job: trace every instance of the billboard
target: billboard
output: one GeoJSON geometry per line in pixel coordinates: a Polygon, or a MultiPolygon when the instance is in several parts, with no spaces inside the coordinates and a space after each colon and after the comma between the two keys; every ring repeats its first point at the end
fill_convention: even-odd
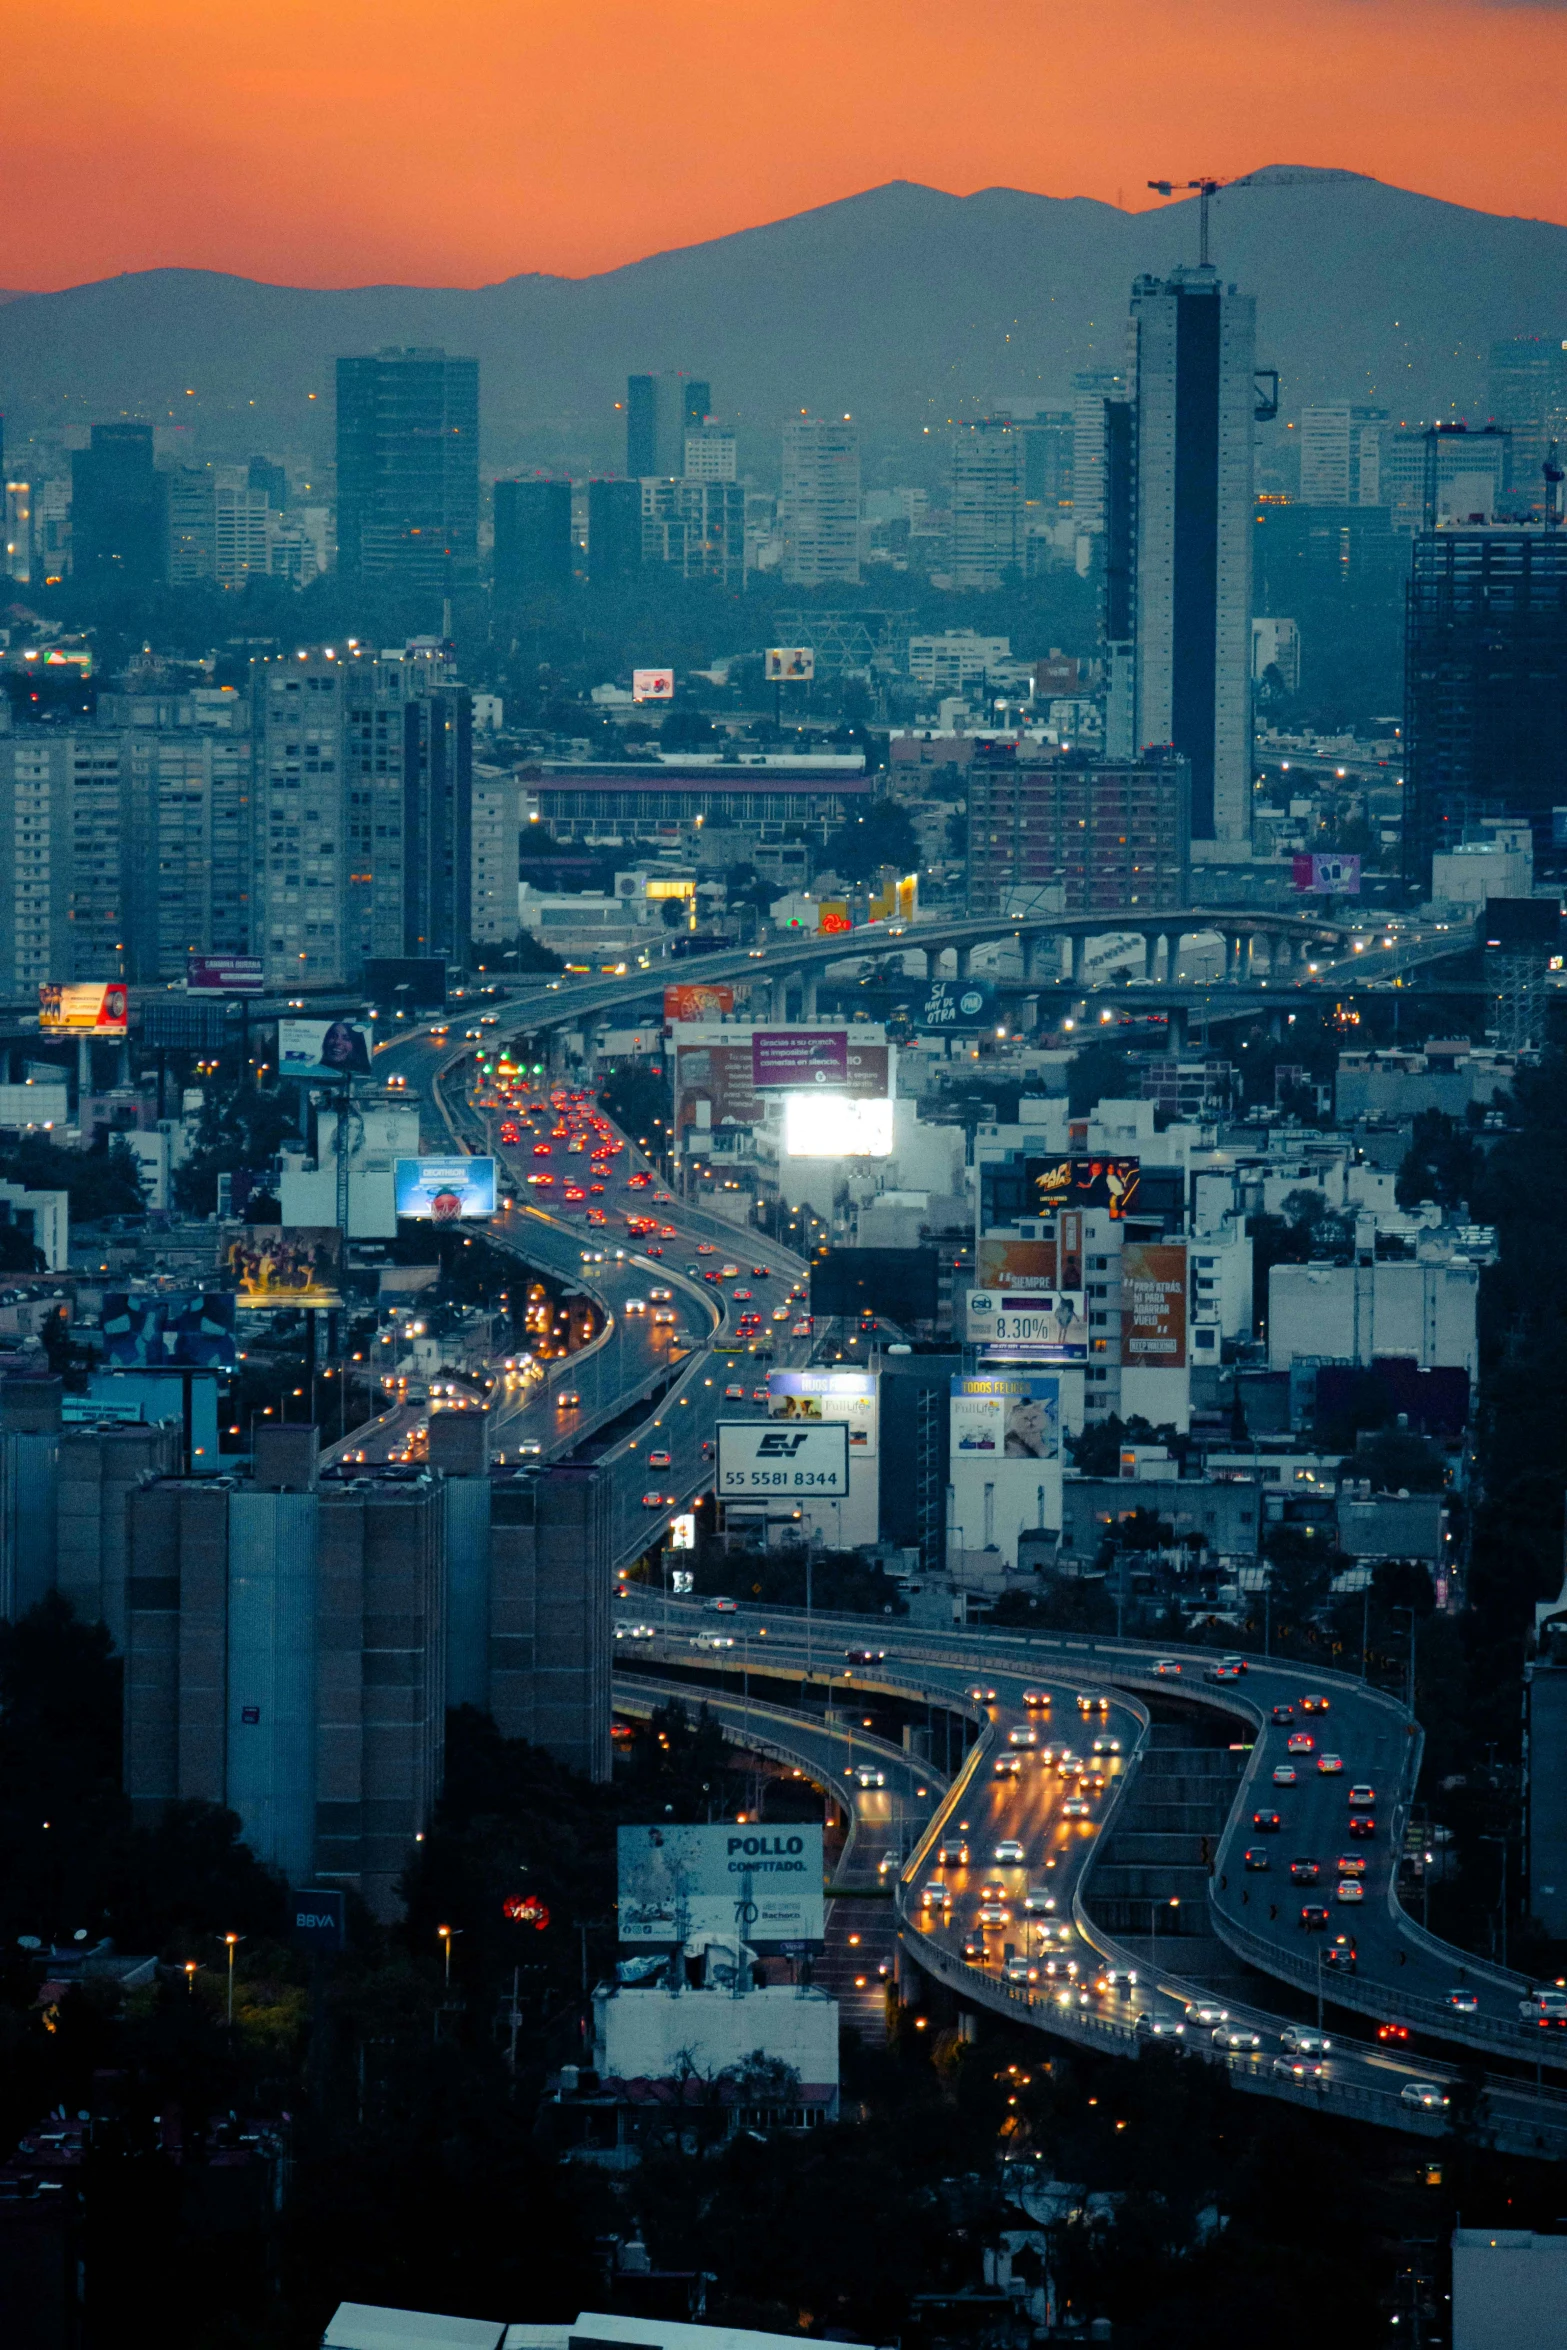
{"type": "Polygon", "coordinates": [[[128,989],[124,982],[112,981],[66,984],[41,982],[39,986],[39,1028],[124,1037],[128,1031],[128,989]]]}
{"type": "Polygon", "coordinates": [[[1057,1376],[1040,1373],[1019,1372],[1008,1375],[952,1377],[949,1394],[949,1447],[951,1459],[1007,1459],[1052,1460],[1060,1458],[1060,1382],[1057,1376]]]}
{"type": "Polygon", "coordinates": [[[281,1078],[369,1075],[373,1034],[366,1023],[347,1020],[307,1020],[290,1019],[278,1021],[278,1073],[281,1078]]]}
{"type": "Polygon", "coordinates": [[[844,1499],[849,1493],[849,1431],[842,1422],[782,1424],[757,1421],[734,1422],[717,1422],[716,1492],[719,1499],[844,1499]]]}
{"type": "Polygon", "coordinates": [[[1311,852],[1292,857],[1293,886],[1297,893],[1359,895],[1361,887],[1361,857],[1357,854],[1311,852]]]}
{"type": "Polygon", "coordinates": [[[823,899],[818,902],[818,919],[817,928],[819,933],[843,933],[852,931],[853,923],[849,903],[845,901],[823,899]]]}
{"type": "Polygon", "coordinates": [[[970,1343],[999,1344],[1026,1344],[1037,1359],[1076,1362],[1087,1360],[1087,1328],[1082,1291],[990,1291],[970,1290],[967,1300],[967,1336],[970,1343]]]}
{"type": "Polygon", "coordinates": [[[664,991],[664,1021],[692,1023],[716,1019],[723,1015],[733,1013],[735,1000],[733,986],[711,983],[707,984],[679,984],[666,987],[664,991]]]}
{"type": "Polygon", "coordinates": [[[989,1232],[981,1234],[976,1248],[974,1288],[982,1291],[1027,1285],[1052,1291],[1057,1285],[1057,1247],[1054,1235],[1036,1240],[989,1232]]]}
{"type": "Polygon", "coordinates": [[[671,668],[635,668],[632,673],[633,701],[670,700],[674,696],[674,674],[671,668]]]}
{"type": "Polygon", "coordinates": [[[896,1248],[834,1249],[812,1260],[810,1272],[810,1313],[820,1317],[855,1316],[867,1310],[883,1315],[900,1326],[935,1321],[938,1312],[939,1260],[934,1247],[896,1248]]]}
{"type": "Polygon", "coordinates": [[[337,1226],[290,1226],[245,1226],[228,1243],[225,1261],[242,1308],[334,1308],[341,1305],[340,1275],[342,1234],[337,1226]]]}
{"type": "Polygon", "coordinates": [[[705,1935],[756,1943],[823,1940],[823,1838],[820,1824],[739,1825],[727,1822],[713,1825],[622,1826],[617,1831],[618,1930],[621,1941],[671,1943],[705,1935]]]}
{"type": "Polygon", "coordinates": [[[995,1020],[996,992],[992,982],[969,980],[959,981],[939,979],[929,983],[923,1004],[914,1013],[915,1027],[924,1032],[960,1031],[982,1028],[995,1020]]]}
{"type": "Polygon", "coordinates": [[[816,673],[814,647],[770,647],[764,652],[766,682],[810,682],[816,673]]]}
{"type": "Polygon", "coordinates": [[[1187,1254],[1185,1242],[1127,1243],[1122,1251],[1122,1364],[1153,1368],[1185,1369],[1187,1348],[1187,1254]]]}
{"type": "Polygon", "coordinates": [[[859,1370],[779,1369],[768,1374],[768,1412],[771,1419],[793,1422],[843,1422],[850,1428],[850,1450],[867,1459],[877,1456],[878,1380],[874,1373],[859,1370]]]}
{"type": "Polygon", "coordinates": [[[1113,1220],[1123,1217],[1135,1206],[1141,1164],[1137,1158],[1074,1157],[1048,1160],[1026,1159],[1025,1178],[1030,1200],[1029,1213],[1050,1213],[1058,1209],[1106,1209],[1113,1220]]]}
{"type": "Polygon", "coordinates": [[[444,1223],[488,1218],[496,1213],[496,1161],[491,1157],[458,1157],[397,1158],[394,1163],[394,1204],[397,1217],[444,1223]]]}
{"type": "Polygon", "coordinates": [[[772,1030],[753,1030],[751,1038],[753,1084],[757,1090],[799,1090],[815,1086],[844,1088],[848,1077],[848,1032],[797,1027],[772,1030]]]}
{"type": "Polygon", "coordinates": [[[237,1360],[235,1298],[231,1292],[149,1296],[109,1293],[103,1299],[101,1332],[104,1364],[118,1368],[233,1368],[237,1360]]]}
{"type": "Polygon", "coordinates": [[[187,960],[186,993],[194,994],[257,996],[265,992],[264,964],[260,957],[237,954],[191,952],[187,960]]]}
{"type": "Polygon", "coordinates": [[[894,1147],[894,1115],[892,1099],[856,1100],[841,1094],[792,1093],[784,1095],[783,1155],[798,1158],[890,1157],[894,1147]]]}
{"type": "MultiPolygon", "coordinates": [[[[757,1090],[750,1033],[742,1027],[683,1041],[676,1035],[676,1128],[760,1124],[765,1117],[768,1097],[757,1090]],[[698,1113],[703,1103],[707,1104],[707,1120],[698,1113]]],[[[842,1092],[852,1099],[886,1098],[891,1094],[890,1048],[885,1042],[865,1043],[850,1031],[847,1047],[847,1073],[842,1092]]]]}

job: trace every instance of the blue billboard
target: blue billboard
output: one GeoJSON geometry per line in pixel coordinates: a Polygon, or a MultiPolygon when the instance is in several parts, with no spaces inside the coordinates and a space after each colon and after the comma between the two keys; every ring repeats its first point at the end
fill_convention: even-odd
{"type": "Polygon", "coordinates": [[[394,1178],[395,1210],[398,1217],[445,1223],[489,1218],[496,1212],[496,1164],[494,1158],[455,1156],[396,1160],[394,1178]]]}

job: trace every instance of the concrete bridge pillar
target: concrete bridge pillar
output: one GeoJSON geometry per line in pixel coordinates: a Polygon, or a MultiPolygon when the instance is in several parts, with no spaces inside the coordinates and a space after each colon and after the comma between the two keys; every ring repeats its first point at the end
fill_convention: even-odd
{"type": "Polygon", "coordinates": [[[1188,1014],[1185,1006],[1170,1005],[1167,1015],[1167,1051],[1173,1055],[1185,1054],[1188,1042],[1188,1014]]]}
{"type": "Polygon", "coordinates": [[[1282,1042],[1285,1036],[1286,1016],[1282,1008],[1275,1010],[1271,1010],[1268,1017],[1268,1030],[1271,1039],[1276,1042],[1282,1042]]]}
{"type": "Polygon", "coordinates": [[[966,942],[957,946],[954,950],[955,965],[954,972],[955,979],[960,982],[970,977],[972,949],[966,942]]]}
{"type": "Polygon", "coordinates": [[[801,1019],[809,1022],[817,1017],[819,972],[812,966],[801,973],[801,1019]]]}
{"type": "Polygon", "coordinates": [[[1274,977],[1285,977],[1293,969],[1294,957],[1293,940],[1286,934],[1275,934],[1270,944],[1270,975],[1274,977]]]}
{"type": "Polygon", "coordinates": [[[1060,975],[1062,980],[1069,983],[1074,979],[1076,971],[1076,942],[1071,932],[1062,932],[1060,936],[1060,975]]]}

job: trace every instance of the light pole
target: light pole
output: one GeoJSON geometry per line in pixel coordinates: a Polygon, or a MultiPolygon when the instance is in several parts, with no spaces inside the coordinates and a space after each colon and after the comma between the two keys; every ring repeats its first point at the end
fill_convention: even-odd
{"type": "Polygon", "coordinates": [[[227,2024],[232,2029],[233,2019],[234,1983],[235,1960],[237,1946],[242,1937],[230,1931],[223,1937],[227,1951],[227,2024]]]}
{"type": "Polygon", "coordinates": [[[1179,1897],[1171,1897],[1166,1901],[1155,1900],[1150,1902],[1150,1938],[1155,1947],[1151,1957],[1151,1963],[1156,1963],[1157,1925],[1157,1915],[1160,1907],[1167,1906],[1174,1910],[1178,1910],[1180,1905],[1179,1897]]]}
{"type": "Polygon", "coordinates": [[[1508,1906],[1508,1837],[1505,1831],[1500,1835],[1483,1834],[1480,1840],[1501,1846],[1500,1916],[1501,1920],[1500,1959],[1503,1968],[1507,1968],[1508,1906]]]}
{"type": "Polygon", "coordinates": [[[436,1928],[437,1934],[444,1947],[444,1979],[445,1989],[449,1992],[452,1955],[452,1943],[455,1936],[462,1929],[455,1929],[443,1923],[436,1928]]]}

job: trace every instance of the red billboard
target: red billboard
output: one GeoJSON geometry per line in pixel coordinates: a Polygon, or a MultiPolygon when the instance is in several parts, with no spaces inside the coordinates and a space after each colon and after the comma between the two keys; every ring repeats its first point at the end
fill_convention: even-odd
{"type": "Polygon", "coordinates": [[[699,984],[692,983],[666,986],[664,993],[664,1018],[666,1022],[694,1023],[711,1020],[733,1013],[735,998],[733,986],[715,983],[699,984]]]}
{"type": "Polygon", "coordinates": [[[1126,1243],[1122,1259],[1122,1306],[1123,1364],[1135,1367],[1185,1369],[1187,1341],[1187,1252],[1185,1243],[1126,1243]]]}

